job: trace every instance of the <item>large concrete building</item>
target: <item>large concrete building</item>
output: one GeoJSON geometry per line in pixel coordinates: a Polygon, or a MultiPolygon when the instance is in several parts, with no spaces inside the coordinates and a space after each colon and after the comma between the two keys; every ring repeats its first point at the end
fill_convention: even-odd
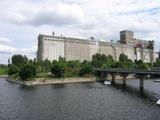
{"type": "Polygon", "coordinates": [[[91,60],[93,55],[97,53],[108,55],[112,55],[115,60],[119,60],[119,55],[122,53],[126,54],[132,61],[141,59],[145,61],[146,62],[154,62],[155,58],[154,57],[154,41],[149,41],[137,39],[134,38],[134,33],[131,31],[126,30],[120,32],[120,40],[115,43],[111,42],[103,42],[95,39],[91,37],[91,39],[90,40],[86,39],[73,38],[61,36],[55,36],[54,33],[51,35],[44,35],[40,34],[38,37],[38,55],[37,53],[38,60],[46,60],[44,59],[53,60],[58,60],[59,56],[66,58],[66,60],[81,60],[79,61],[87,60],[91,60]]]}

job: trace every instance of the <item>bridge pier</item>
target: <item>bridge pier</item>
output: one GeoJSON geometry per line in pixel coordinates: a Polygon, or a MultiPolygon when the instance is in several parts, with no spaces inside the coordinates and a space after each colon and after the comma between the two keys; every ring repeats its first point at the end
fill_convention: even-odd
{"type": "Polygon", "coordinates": [[[114,86],[115,82],[115,74],[113,72],[111,75],[112,77],[111,84],[113,84],[114,86]]]}
{"type": "Polygon", "coordinates": [[[96,69],[96,72],[97,70],[99,74],[97,75],[101,76],[100,72],[101,73],[106,73],[111,75],[112,77],[111,83],[114,84],[115,84],[115,76],[116,74],[120,74],[123,78],[122,84],[125,86],[126,86],[126,77],[130,74],[134,74],[138,76],[139,78],[139,88],[142,93],[143,93],[144,87],[144,77],[147,75],[160,75],[160,70],[154,70],[138,69],[122,69],[116,68],[112,68],[110,69],[96,69]],[[124,77],[122,76],[125,75],[124,77]]]}
{"type": "Polygon", "coordinates": [[[101,82],[105,81],[108,74],[104,72],[99,73],[101,72],[97,72],[96,75],[96,80],[100,82],[101,82]]]}
{"type": "Polygon", "coordinates": [[[123,75],[122,78],[122,85],[125,86],[126,86],[126,80],[127,76],[125,75],[123,75]]]}
{"type": "Polygon", "coordinates": [[[140,91],[143,91],[144,87],[144,77],[142,76],[141,75],[139,85],[140,91]]]}
{"type": "Polygon", "coordinates": [[[104,73],[101,73],[101,80],[104,81],[106,80],[106,75],[108,74],[104,73]]]}

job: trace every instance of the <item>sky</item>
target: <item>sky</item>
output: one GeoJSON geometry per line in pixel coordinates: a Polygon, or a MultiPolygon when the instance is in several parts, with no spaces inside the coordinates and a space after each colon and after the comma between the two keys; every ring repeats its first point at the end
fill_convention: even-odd
{"type": "Polygon", "coordinates": [[[55,35],[60,35],[72,37],[88,38],[92,36],[96,39],[104,41],[115,41],[119,40],[119,32],[122,30],[132,30],[135,34],[135,38],[150,40],[154,40],[156,50],[159,51],[160,49],[160,0],[0,0],[0,64],[6,64],[9,58],[14,54],[19,54],[26,55],[30,58],[36,58],[37,44],[37,38],[39,33],[44,34],[51,34],[55,31],[55,35]]]}

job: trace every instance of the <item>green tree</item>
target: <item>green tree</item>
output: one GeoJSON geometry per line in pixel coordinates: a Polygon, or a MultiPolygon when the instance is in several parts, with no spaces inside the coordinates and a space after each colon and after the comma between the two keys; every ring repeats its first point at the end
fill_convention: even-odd
{"type": "Polygon", "coordinates": [[[92,58],[92,65],[97,68],[102,68],[100,67],[104,64],[103,63],[101,59],[101,55],[97,53],[98,54],[93,55],[92,58]]]}
{"type": "Polygon", "coordinates": [[[36,69],[35,65],[31,64],[26,64],[26,66],[25,64],[21,70],[20,69],[19,75],[21,79],[22,80],[26,81],[27,80],[31,80],[35,78],[36,74],[36,69]]]}
{"type": "Polygon", "coordinates": [[[148,71],[149,68],[148,64],[143,62],[144,61],[140,60],[136,62],[136,69],[147,69],[148,71]]]}
{"type": "Polygon", "coordinates": [[[12,66],[11,64],[8,70],[8,75],[11,76],[17,77],[20,70],[16,65],[12,64],[12,66]]]}
{"type": "Polygon", "coordinates": [[[110,65],[111,67],[114,63],[114,60],[112,56],[110,55],[108,55],[108,62],[110,65]]]}
{"type": "Polygon", "coordinates": [[[67,66],[64,71],[64,76],[66,77],[70,77],[79,76],[80,68],[80,62],[77,60],[71,60],[73,61],[68,61],[67,64],[67,66]]]}
{"type": "Polygon", "coordinates": [[[114,61],[112,56],[110,55],[107,56],[103,54],[102,55],[97,53],[98,54],[93,55],[92,59],[92,63],[93,67],[98,68],[109,68],[113,66],[114,61]]]}
{"type": "Polygon", "coordinates": [[[135,68],[134,62],[130,59],[128,59],[128,56],[124,54],[120,54],[119,59],[119,61],[115,62],[114,67],[114,68],[118,68],[131,69],[135,68]]]}
{"type": "Polygon", "coordinates": [[[156,62],[154,63],[154,67],[160,67],[160,59],[156,59],[156,62]]]}
{"type": "Polygon", "coordinates": [[[60,62],[64,62],[62,63],[66,62],[66,59],[60,56],[59,57],[58,61],[60,62]]]}
{"type": "Polygon", "coordinates": [[[120,68],[129,69],[133,69],[134,67],[134,63],[130,60],[125,60],[127,61],[119,62],[120,67],[119,65],[120,68]]]}
{"type": "Polygon", "coordinates": [[[4,64],[0,64],[0,75],[3,75],[8,73],[8,66],[4,64]]]}
{"type": "Polygon", "coordinates": [[[12,58],[12,64],[14,64],[21,68],[22,68],[24,64],[27,64],[28,60],[29,59],[25,56],[19,55],[13,55],[12,58]]]}
{"type": "Polygon", "coordinates": [[[51,70],[52,63],[48,60],[46,59],[44,62],[44,68],[46,72],[50,72],[51,70]]]}
{"type": "Polygon", "coordinates": [[[64,68],[65,68],[63,63],[58,62],[54,64],[53,63],[51,70],[52,74],[56,77],[64,77],[64,68]]]}
{"type": "Polygon", "coordinates": [[[123,53],[121,54],[120,54],[119,58],[119,62],[123,62],[128,60],[128,56],[123,53]]]}
{"type": "Polygon", "coordinates": [[[84,76],[93,74],[93,67],[91,63],[86,61],[84,61],[81,66],[80,72],[80,76],[84,76]]]}

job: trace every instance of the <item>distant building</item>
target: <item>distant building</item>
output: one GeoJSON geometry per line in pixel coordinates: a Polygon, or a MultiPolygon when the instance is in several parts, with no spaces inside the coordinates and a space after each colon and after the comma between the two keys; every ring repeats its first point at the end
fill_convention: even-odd
{"type": "Polygon", "coordinates": [[[53,33],[53,35],[41,35],[41,33],[38,37],[38,52],[37,54],[38,60],[46,60],[44,59],[53,60],[58,60],[59,56],[66,58],[66,60],[81,60],[79,61],[87,60],[91,60],[93,55],[97,53],[102,54],[108,55],[112,55],[115,60],[119,60],[119,55],[122,53],[126,54],[132,61],[141,59],[145,61],[146,62],[152,62],[155,60],[154,47],[154,41],[149,41],[137,39],[134,38],[134,33],[131,31],[126,30],[120,32],[120,39],[117,43],[109,42],[105,42],[99,41],[95,39],[92,36],[90,40],[86,39],[73,38],[69,37],[57,36],[53,33]]]}

